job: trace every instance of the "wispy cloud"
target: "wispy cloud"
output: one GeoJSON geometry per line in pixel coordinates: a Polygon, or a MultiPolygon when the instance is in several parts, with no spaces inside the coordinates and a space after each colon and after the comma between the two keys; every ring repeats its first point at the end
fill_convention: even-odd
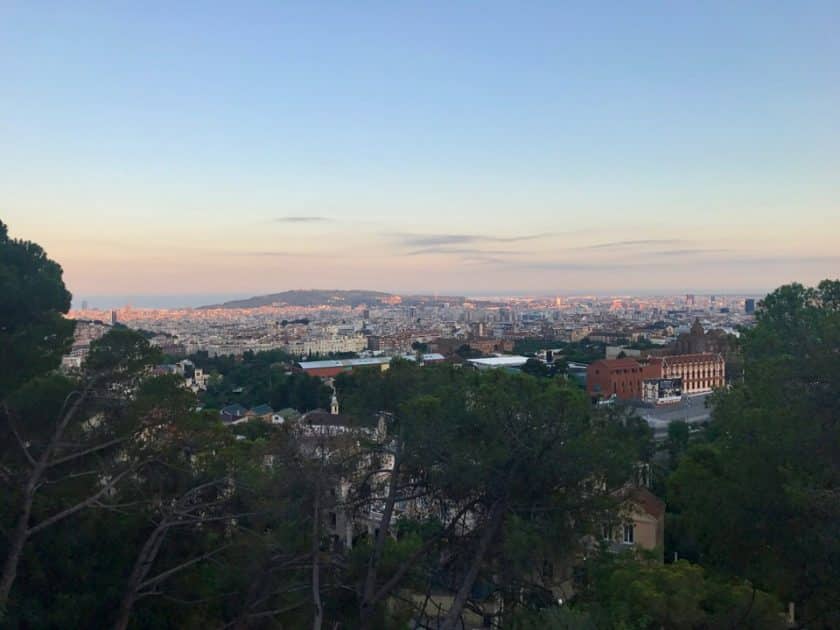
{"type": "Polygon", "coordinates": [[[494,256],[486,256],[476,255],[474,256],[465,256],[460,262],[467,265],[504,265],[509,263],[511,261],[494,256]]]}
{"type": "Polygon", "coordinates": [[[273,222],[278,223],[324,223],[333,221],[332,218],[319,216],[287,216],[285,217],[281,217],[275,218],[273,222]]]}
{"type": "Polygon", "coordinates": [[[426,247],[424,248],[409,251],[403,254],[407,256],[430,255],[476,255],[480,256],[489,255],[515,255],[519,253],[506,250],[492,249],[486,249],[478,247],[426,247]]]}
{"type": "Polygon", "coordinates": [[[679,249],[651,252],[652,254],[660,256],[678,256],[689,255],[706,254],[730,252],[732,250],[724,249],[679,249]]]}
{"type": "Polygon", "coordinates": [[[535,240],[553,236],[555,233],[542,233],[502,237],[498,236],[459,233],[433,234],[399,233],[387,235],[406,247],[429,248],[451,245],[486,243],[512,243],[535,240]]]}
{"type": "Polygon", "coordinates": [[[692,242],[682,239],[645,239],[641,240],[628,240],[609,242],[579,247],[578,249],[596,249],[619,248],[656,245],[669,245],[686,244],[692,242]]]}
{"type": "Polygon", "coordinates": [[[831,264],[840,265],[840,256],[812,256],[808,257],[792,256],[766,257],[732,256],[734,257],[722,257],[699,261],[691,260],[679,260],[671,261],[663,268],[663,262],[623,262],[619,261],[595,262],[560,260],[537,261],[503,260],[493,261],[499,270],[521,271],[526,270],[553,271],[612,271],[632,269],[645,269],[660,270],[664,268],[673,269],[706,267],[738,269],[759,266],[765,266],[807,264],[831,264]]]}
{"type": "Polygon", "coordinates": [[[245,250],[243,251],[228,251],[222,252],[214,251],[214,255],[241,257],[311,257],[317,255],[312,253],[290,252],[266,250],[261,251],[259,250],[245,250]]]}

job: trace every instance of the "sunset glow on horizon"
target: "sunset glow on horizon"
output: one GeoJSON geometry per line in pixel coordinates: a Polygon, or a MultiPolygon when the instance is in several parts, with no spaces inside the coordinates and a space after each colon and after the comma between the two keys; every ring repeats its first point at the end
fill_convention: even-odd
{"type": "Polygon", "coordinates": [[[217,6],[199,13],[165,3],[131,8],[7,3],[0,11],[0,69],[3,73],[0,215],[14,237],[38,241],[63,267],[68,288],[76,295],[261,294],[300,287],[468,294],[652,291],[763,291],[793,280],[808,284],[840,275],[840,106],[838,4],[826,2],[776,7],[772,16],[756,5],[647,6],[644,11],[616,3],[599,18],[552,3],[459,5],[437,2],[399,6],[382,2],[323,7],[254,5],[247,12],[217,6]]]}

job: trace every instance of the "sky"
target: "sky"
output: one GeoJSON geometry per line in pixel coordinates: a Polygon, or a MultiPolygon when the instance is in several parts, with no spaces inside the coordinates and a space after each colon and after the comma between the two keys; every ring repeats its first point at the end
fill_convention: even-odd
{"type": "Polygon", "coordinates": [[[810,284],[840,274],[840,2],[433,2],[4,2],[0,2],[0,213],[12,236],[37,241],[63,266],[67,285],[76,296],[255,294],[298,288],[348,288],[468,294],[617,292],[761,292],[792,280],[810,284]]]}

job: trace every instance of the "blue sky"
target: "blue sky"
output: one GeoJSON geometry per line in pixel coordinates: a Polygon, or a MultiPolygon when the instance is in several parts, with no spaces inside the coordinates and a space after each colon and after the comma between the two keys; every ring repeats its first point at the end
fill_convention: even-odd
{"type": "Polygon", "coordinates": [[[0,215],[15,235],[39,241],[64,265],[69,288],[78,294],[261,292],[309,286],[488,293],[492,291],[761,290],[792,280],[811,282],[840,272],[840,48],[838,3],[477,3],[10,3],[0,5],[0,215]]]}

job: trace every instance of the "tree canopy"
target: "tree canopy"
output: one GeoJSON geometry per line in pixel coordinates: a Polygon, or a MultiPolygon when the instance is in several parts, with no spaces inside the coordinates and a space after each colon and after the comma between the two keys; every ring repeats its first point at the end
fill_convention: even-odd
{"type": "Polygon", "coordinates": [[[801,606],[800,615],[810,627],[837,627],[840,623],[840,498],[840,315],[840,281],[825,281],[813,289],[796,284],[784,286],[768,295],[758,307],[756,326],[742,335],[744,378],[715,400],[709,442],[691,448],[668,481],[668,501],[679,514],[681,526],[699,551],[699,562],[733,575],[741,576],[801,606]]]}
{"type": "Polygon", "coordinates": [[[58,367],[62,356],[70,348],[75,322],[64,317],[70,308],[71,296],[64,286],[61,267],[49,258],[40,246],[32,242],[9,238],[6,224],[0,221],[0,401],[30,378],[58,367]]]}

